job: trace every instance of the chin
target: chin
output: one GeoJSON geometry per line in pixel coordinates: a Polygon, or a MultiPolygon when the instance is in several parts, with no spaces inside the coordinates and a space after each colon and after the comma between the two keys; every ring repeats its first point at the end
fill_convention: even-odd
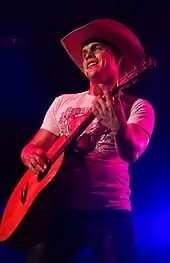
{"type": "Polygon", "coordinates": [[[96,70],[98,71],[88,72],[87,71],[86,75],[89,80],[97,81],[96,82],[100,83],[102,79],[102,71],[100,70],[96,70]]]}

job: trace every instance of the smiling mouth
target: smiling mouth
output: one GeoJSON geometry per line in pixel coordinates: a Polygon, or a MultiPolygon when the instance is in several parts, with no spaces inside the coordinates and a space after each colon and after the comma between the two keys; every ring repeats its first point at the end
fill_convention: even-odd
{"type": "Polygon", "coordinates": [[[98,62],[97,62],[90,62],[87,66],[88,70],[89,68],[93,68],[91,67],[98,64],[98,62]]]}

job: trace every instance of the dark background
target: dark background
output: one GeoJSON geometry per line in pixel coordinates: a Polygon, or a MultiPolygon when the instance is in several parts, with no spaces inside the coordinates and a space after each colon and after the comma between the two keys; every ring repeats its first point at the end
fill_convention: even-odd
{"type": "MultiPolygon", "coordinates": [[[[8,1],[0,4],[0,143],[1,170],[0,175],[0,209],[2,213],[5,203],[18,181],[22,176],[25,170],[20,160],[20,153],[23,147],[40,127],[45,113],[55,97],[63,93],[70,93],[83,91],[88,88],[88,83],[82,74],[67,55],[60,44],[60,39],[70,31],[89,22],[94,19],[103,18],[115,19],[124,23],[136,33],[146,49],[146,53],[155,57],[157,61],[157,68],[152,74],[134,87],[132,91],[150,101],[155,109],[156,123],[152,139],[146,153],[130,168],[131,174],[132,199],[133,215],[136,233],[138,256],[138,262],[170,262],[170,254],[168,250],[170,243],[170,175],[169,152],[169,107],[170,103],[169,96],[169,70],[170,24],[169,7],[165,1],[139,1],[135,2],[123,1],[108,1],[81,1],[77,2],[69,1],[27,2],[8,1]]],[[[10,249],[5,244],[0,246],[0,262],[6,263],[15,262],[23,262],[24,256],[17,251],[10,249]]],[[[88,249],[81,252],[85,255],[77,261],[88,258],[90,254],[88,249]]]]}

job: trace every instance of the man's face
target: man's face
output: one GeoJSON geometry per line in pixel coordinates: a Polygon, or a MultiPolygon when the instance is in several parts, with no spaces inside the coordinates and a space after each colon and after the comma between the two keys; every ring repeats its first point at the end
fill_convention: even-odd
{"type": "Polygon", "coordinates": [[[95,81],[98,83],[107,82],[107,80],[113,78],[113,81],[116,82],[118,78],[119,68],[118,62],[117,64],[116,62],[115,55],[112,49],[108,46],[102,43],[98,42],[93,42],[83,47],[82,52],[83,65],[84,73],[90,81],[95,81]]]}

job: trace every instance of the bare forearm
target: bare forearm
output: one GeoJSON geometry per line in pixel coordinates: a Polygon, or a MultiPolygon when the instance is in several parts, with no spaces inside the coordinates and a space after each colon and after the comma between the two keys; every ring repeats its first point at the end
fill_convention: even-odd
{"type": "Polygon", "coordinates": [[[123,128],[119,130],[115,136],[115,141],[117,150],[121,158],[125,161],[129,163],[131,163],[135,161],[137,159],[139,150],[139,145],[137,136],[136,136],[131,127],[129,127],[126,123],[123,128]]]}
{"type": "Polygon", "coordinates": [[[24,147],[21,153],[21,158],[24,164],[26,164],[27,158],[28,155],[30,151],[31,151],[35,148],[39,148],[43,150],[45,152],[47,152],[51,147],[57,138],[57,136],[50,132],[42,129],[40,129],[35,135],[31,141],[24,147]]]}

